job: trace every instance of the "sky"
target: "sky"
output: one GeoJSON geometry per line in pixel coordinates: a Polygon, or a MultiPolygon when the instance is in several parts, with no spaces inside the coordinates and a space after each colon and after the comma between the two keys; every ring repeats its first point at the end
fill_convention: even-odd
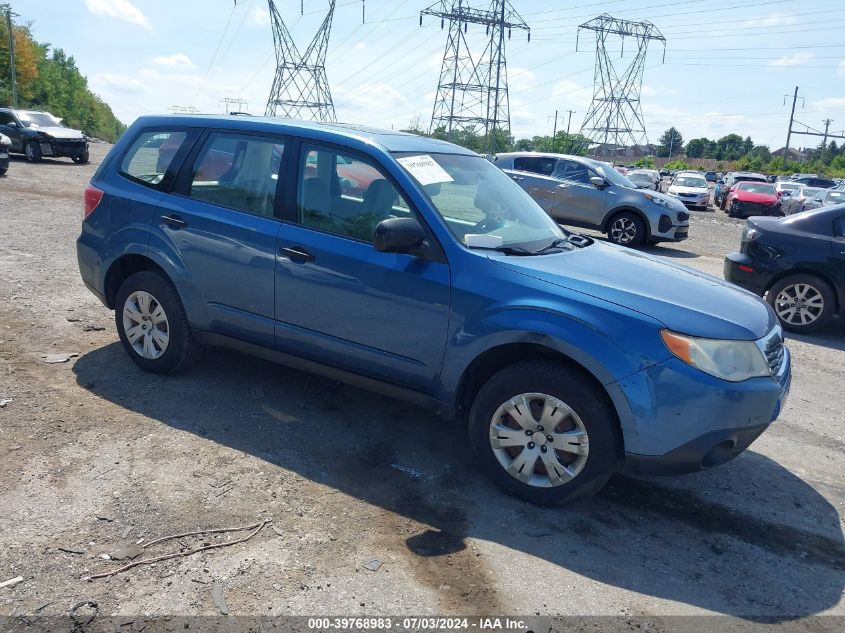
{"type": "MultiPolygon", "coordinates": [[[[674,124],[686,140],[705,136],[714,139],[734,131],[774,150],[785,143],[793,90],[800,87],[795,119],[818,130],[831,118],[830,132],[843,134],[845,119],[845,0],[543,0],[510,0],[514,8],[531,28],[531,42],[518,30],[506,44],[512,133],[518,138],[552,134],[556,110],[559,114],[558,129],[565,129],[572,109],[571,132],[579,131],[593,95],[595,41],[590,31],[582,31],[576,52],[576,27],[604,12],[625,20],[650,20],[666,39],[665,63],[661,43],[652,41],[645,63],[642,91],[642,107],[649,141],[656,142],[663,131],[674,124]]],[[[170,106],[192,106],[203,112],[224,112],[224,97],[245,99],[245,111],[263,115],[275,71],[272,30],[266,0],[142,0],[10,0],[18,22],[30,24],[34,37],[72,54],[93,91],[110,104],[118,117],[128,124],[140,115],[166,112],[170,106]]],[[[366,0],[366,21],[362,23],[362,0],[338,0],[325,65],[338,120],[400,129],[417,120],[429,127],[447,36],[437,18],[426,16],[420,27],[420,12],[435,0],[366,0]]],[[[298,48],[304,51],[323,19],[329,0],[277,0],[277,4],[298,48]]],[[[631,62],[633,47],[629,38],[623,55],[619,40],[607,40],[619,65],[631,62]]],[[[468,36],[474,51],[483,49],[484,27],[470,25],[468,36]]],[[[794,135],[791,147],[818,146],[819,138],[794,135]]],[[[470,6],[486,7],[490,0],[480,0],[470,6]]]]}

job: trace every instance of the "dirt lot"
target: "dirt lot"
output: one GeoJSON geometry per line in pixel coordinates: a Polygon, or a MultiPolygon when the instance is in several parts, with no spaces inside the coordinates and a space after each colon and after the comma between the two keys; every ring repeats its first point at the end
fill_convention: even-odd
{"type": "MultiPolygon", "coordinates": [[[[230,352],[212,351],[190,372],[169,378],[142,374],[119,347],[111,316],[82,285],[76,268],[75,243],[81,216],[81,191],[107,148],[94,145],[90,167],[59,160],[33,165],[15,159],[0,187],[0,399],[10,400],[0,411],[0,582],[21,575],[24,582],[0,590],[0,615],[66,614],[78,601],[97,601],[100,616],[150,614],[219,614],[222,606],[217,587],[232,614],[563,614],[641,616],[709,613],[787,621],[819,614],[845,615],[843,524],[845,493],[845,329],[788,341],[794,356],[794,386],[783,416],[740,458],[714,471],[672,479],[641,481],[618,478],[597,498],[568,509],[540,509],[503,496],[472,469],[462,429],[401,403],[230,352]],[[246,543],[133,569],[108,579],[88,581],[83,578],[127,563],[103,559],[127,543],[201,529],[251,525],[271,516],[273,522],[246,543]],[[79,354],[68,362],[49,364],[43,354],[79,354]],[[374,559],[382,563],[375,572],[366,567],[374,559]]],[[[719,213],[693,213],[690,241],[649,251],[720,276],[723,255],[737,246],[742,223],[719,213]]],[[[169,541],[144,552],[156,555],[234,539],[241,533],[169,541]]]]}

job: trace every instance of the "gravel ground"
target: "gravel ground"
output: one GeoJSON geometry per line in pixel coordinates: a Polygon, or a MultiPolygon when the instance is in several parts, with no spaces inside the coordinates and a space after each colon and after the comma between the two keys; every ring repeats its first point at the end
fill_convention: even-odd
{"type": "MultiPolygon", "coordinates": [[[[122,353],[111,316],[80,283],[74,249],[81,215],[81,191],[109,147],[96,144],[89,167],[58,160],[32,165],[16,159],[0,185],[0,399],[10,399],[0,410],[0,581],[22,575],[20,584],[0,589],[0,616],[62,615],[80,601],[97,601],[100,615],[215,615],[225,606],[232,614],[476,614],[656,616],[714,614],[788,622],[820,614],[844,615],[845,559],[842,518],[845,495],[845,437],[843,433],[845,333],[841,325],[819,336],[790,339],[795,376],[790,399],[780,419],[743,456],[711,472],[660,480],[614,479],[598,497],[567,509],[541,509],[504,496],[473,470],[462,430],[411,406],[230,352],[212,351],[190,372],[165,378],[144,374],[122,353]],[[201,529],[251,525],[271,516],[273,522],[245,543],[139,567],[107,579],[89,581],[84,578],[127,563],[105,559],[134,541],[201,529]],[[67,363],[47,364],[44,354],[76,354],[67,363]]],[[[723,256],[737,246],[743,223],[714,212],[694,212],[689,241],[647,251],[720,276],[723,256]]],[[[145,556],[181,551],[247,534],[187,537],[148,548],[145,556]]],[[[818,631],[825,621],[815,619],[803,624],[818,631]]]]}

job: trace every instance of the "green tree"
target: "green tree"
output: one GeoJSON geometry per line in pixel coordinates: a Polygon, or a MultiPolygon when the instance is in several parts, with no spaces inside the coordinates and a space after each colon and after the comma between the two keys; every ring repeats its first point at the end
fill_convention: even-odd
{"type": "Polygon", "coordinates": [[[686,146],[686,155],[691,158],[708,158],[714,143],[705,137],[693,139],[688,142],[686,146]]]}
{"type": "Polygon", "coordinates": [[[666,130],[660,138],[658,142],[657,152],[657,156],[663,157],[667,157],[671,154],[680,154],[683,150],[683,138],[680,132],[673,126],[666,130]]]}
{"type": "Polygon", "coordinates": [[[743,138],[737,134],[729,134],[716,141],[715,158],[721,160],[733,161],[737,160],[746,153],[744,150],[745,142],[743,138]]]}
{"type": "Polygon", "coordinates": [[[645,156],[634,162],[637,167],[645,169],[655,169],[655,160],[653,156],[645,156]]]}

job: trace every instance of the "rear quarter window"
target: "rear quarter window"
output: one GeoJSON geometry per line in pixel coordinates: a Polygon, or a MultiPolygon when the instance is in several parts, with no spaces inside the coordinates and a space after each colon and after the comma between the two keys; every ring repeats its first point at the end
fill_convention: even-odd
{"type": "Polygon", "coordinates": [[[119,170],[122,175],[145,186],[156,189],[164,189],[172,177],[171,167],[176,167],[174,160],[179,152],[185,148],[189,135],[188,130],[172,131],[146,131],[139,134],[122,158],[119,170]]]}

